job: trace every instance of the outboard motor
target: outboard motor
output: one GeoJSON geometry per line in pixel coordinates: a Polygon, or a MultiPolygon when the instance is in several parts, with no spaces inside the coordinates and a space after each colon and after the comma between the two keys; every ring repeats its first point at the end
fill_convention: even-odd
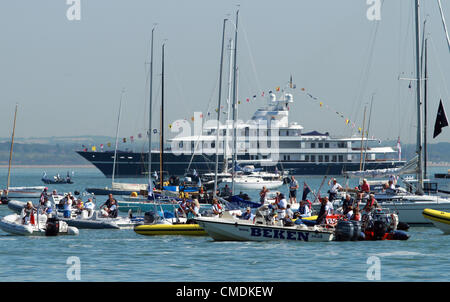
{"type": "Polygon", "coordinates": [[[349,221],[353,224],[353,236],[351,240],[355,240],[354,241],[358,240],[362,240],[363,235],[364,236],[362,232],[361,223],[360,221],[356,221],[352,220],[353,221],[349,221]]]}
{"type": "Polygon", "coordinates": [[[373,231],[375,240],[381,240],[384,236],[386,234],[388,227],[386,223],[382,221],[378,220],[376,221],[374,221],[373,231]]]}
{"type": "Polygon", "coordinates": [[[45,234],[47,236],[57,236],[59,232],[60,222],[59,224],[59,219],[56,217],[49,217],[47,220],[45,234]]]}
{"type": "Polygon", "coordinates": [[[346,221],[343,220],[339,221],[336,227],[336,240],[339,241],[347,241],[351,240],[354,236],[354,227],[352,222],[350,221],[346,221]]]}
{"type": "Polygon", "coordinates": [[[147,212],[145,212],[144,217],[144,223],[147,224],[152,224],[158,221],[159,217],[155,212],[151,211],[147,212]]]}

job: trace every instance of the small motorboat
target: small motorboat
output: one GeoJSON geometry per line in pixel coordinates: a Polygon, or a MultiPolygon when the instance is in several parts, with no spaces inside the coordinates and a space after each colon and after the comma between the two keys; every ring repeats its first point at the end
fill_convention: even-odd
{"type": "Polygon", "coordinates": [[[445,234],[450,234],[450,213],[448,212],[440,211],[427,208],[423,210],[423,214],[424,218],[432,222],[434,226],[438,228],[445,234]]]}
{"type": "MultiPolygon", "coordinates": [[[[75,214],[68,218],[60,217],[59,219],[66,222],[69,226],[73,226],[82,229],[131,229],[138,225],[143,224],[143,219],[139,218],[121,217],[105,217],[98,211],[93,211],[90,215],[87,210],[83,210],[80,214],[75,214]]],[[[61,216],[60,212],[57,217],[61,216]]]]}
{"type": "Polygon", "coordinates": [[[286,241],[309,242],[326,242],[334,240],[334,230],[323,226],[309,226],[302,224],[284,225],[283,220],[275,221],[270,217],[268,206],[264,206],[257,210],[254,219],[244,220],[238,218],[226,212],[220,217],[199,217],[194,220],[216,241],[286,241]]]}
{"type": "Polygon", "coordinates": [[[41,180],[46,184],[72,184],[74,183],[71,178],[68,172],[67,175],[65,178],[62,177],[58,174],[52,178],[48,178],[46,173],[45,171],[41,180]]]}
{"type": "Polygon", "coordinates": [[[2,197],[7,197],[8,199],[19,198],[25,198],[30,199],[35,198],[39,198],[42,192],[45,188],[44,186],[31,186],[29,187],[9,187],[8,190],[3,190],[2,197]]]}
{"type": "Polygon", "coordinates": [[[172,213],[168,212],[160,213],[150,212],[146,212],[144,218],[144,224],[139,225],[134,227],[134,230],[137,234],[150,236],[161,235],[175,235],[198,236],[206,236],[207,234],[205,230],[198,225],[194,220],[181,217],[175,217],[172,213]]]}
{"type": "Polygon", "coordinates": [[[6,232],[14,235],[29,236],[46,236],[69,235],[79,235],[79,230],[75,227],[69,226],[66,222],[62,221],[55,217],[51,217],[49,218],[45,215],[37,215],[37,219],[27,224],[23,224],[23,216],[16,214],[12,214],[4,217],[0,220],[0,229],[6,232]]]}
{"type": "MultiPolygon", "coordinates": [[[[131,229],[135,226],[143,223],[143,218],[117,217],[116,218],[110,217],[106,217],[96,210],[90,212],[86,210],[81,211],[80,213],[75,210],[71,212],[71,217],[64,217],[63,211],[57,209],[58,205],[54,204],[56,214],[59,220],[65,222],[70,226],[75,227],[79,229],[131,229]]],[[[26,204],[25,202],[15,200],[11,200],[8,205],[8,209],[9,208],[16,213],[20,213],[26,204]]]]}
{"type": "Polygon", "coordinates": [[[450,169],[446,172],[448,173],[437,173],[435,174],[435,178],[446,179],[450,179],[450,169]]]}
{"type": "Polygon", "coordinates": [[[196,236],[205,236],[207,235],[206,231],[197,224],[193,223],[185,224],[187,223],[171,224],[165,224],[161,223],[161,224],[144,225],[139,225],[134,228],[134,230],[137,234],[150,236],[161,235],[175,235],[196,236]]]}

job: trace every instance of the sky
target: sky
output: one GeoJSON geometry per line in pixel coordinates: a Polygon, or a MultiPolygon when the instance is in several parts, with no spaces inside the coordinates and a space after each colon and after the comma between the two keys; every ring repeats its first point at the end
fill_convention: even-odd
{"type": "MultiPolygon", "coordinates": [[[[195,112],[211,112],[214,119],[218,93],[218,82],[223,19],[229,18],[226,34],[226,41],[234,36],[235,13],[239,3],[238,46],[237,63],[239,71],[239,117],[247,121],[256,109],[267,102],[260,94],[286,85],[291,75],[297,88],[293,90],[294,102],[290,107],[290,121],[299,123],[308,131],[316,130],[340,137],[355,134],[363,122],[364,110],[366,106],[366,128],[370,119],[369,135],[381,140],[401,138],[403,143],[416,143],[416,105],[414,81],[399,79],[414,77],[414,29],[413,0],[382,0],[380,20],[368,20],[367,11],[371,6],[364,0],[337,1],[333,0],[242,0],[238,2],[223,0],[166,0],[162,1],[130,0],[80,0],[80,20],[69,20],[66,13],[72,5],[63,0],[16,0],[0,1],[0,137],[11,136],[15,103],[19,104],[16,137],[34,137],[93,135],[115,136],[121,95],[124,90],[119,136],[127,137],[145,133],[148,123],[150,40],[153,24],[158,23],[155,33],[154,84],[152,129],[160,126],[158,116],[161,97],[161,44],[165,42],[165,130],[170,134],[168,125],[179,119],[191,119],[195,112]]],[[[450,142],[450,127],[444,128],[442,134],[435,139],[431,139],[439,98],[450,115],[450,95],[447,88],[450,69],[450,55],[436,1],[425,0],[422,6],[422,17],[427,17],[426,33],[429,40],[429,85],[428,134],[430,143],[450,142]]],[[[228,55],[224,61],[224,97],[227,90],[228,55]]],[[[444,16],[450,23],[450,3],[443,1],[444,16]]]]}

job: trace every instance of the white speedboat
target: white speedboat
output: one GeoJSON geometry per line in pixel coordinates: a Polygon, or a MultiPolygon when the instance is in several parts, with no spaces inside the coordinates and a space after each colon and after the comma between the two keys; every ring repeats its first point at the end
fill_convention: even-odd
{"type": "Polygon", "coordinates": [[[59,219],[66,222],[69,226],[73,226],[82,229],[131,229],[138,225],[142,224],[143,220],[138,218],[120,217],[113,218],[111,217],[105,217],[98,211],[93,211],[90,215],[87,210],[83,210],[80,214],[75,214],[69,218],[65,218],[59,213],[58,215],[59,219]]]}
{"type": "Polygon", "coordinates": [[[28,187],[9,187],[6,194],[5,191],[3,194],[9,198],[39,198],[42,192],[45,188],[44,186],[32,186],[28,187]]]}
{"type": "MultiPolygon", "coordinates": [[[[245,189],[255,189],[259,190],[265,187],[270,190],[271,189],[275,189],[281,187],[283,184],[283,180],[277,179],[271,179],[269,180],[262,177],[246,175],[236,176],[234,179],[234,184],[236,188],[245,189]]],[[[231,186],[233,182],[233,178],[223,178],[221,184],[231,186]]]]}
{"type": "Polygon", "coordinates": [[[230,215],[224,216],[220,218],[216,217],[199,217],[195,219],[200,226],[216,241],[289,241],[312,242],[326,242],[334,240],[334,231],[320,226],[309,227],[305,225],[283,226],[281,222],[274,224],[270,224],[256,218],[255,223],[251,220],[243,220],[235,218],[230,215]]]}
{"type": "Polygon", "coordinates": [[[391,212],[396,212],[402,222],[414,225],[429,225],[432,223],[422,215],[424,209],[431,208],[438,211],[450,212],[450,200],[446,198],[443,198],[437,195],[416,195],[401,191],[400,192],[390,193],[383,193],[375,194],[374,196],[377,201],[383,208],[388,208],[391,212]]]}
{"type": "Polygon", "coordinates": [[[0,229],[6,232],[14,235],[31,236],[45,236],[68,235],[78,235],[79,233],[78,228],[69,226],[66,222],[47,218],[47,215],[38,215],[38,217],[35,224],[27,223],[29,224],[23,224],[23,220],[21,215],[16,214],[12,214],[4,217],[0,220],[0,229]]]}

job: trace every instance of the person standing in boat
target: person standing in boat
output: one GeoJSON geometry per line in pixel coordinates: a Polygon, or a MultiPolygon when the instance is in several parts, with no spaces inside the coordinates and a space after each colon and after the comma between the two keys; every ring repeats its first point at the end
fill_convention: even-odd
{"type": "Polygon", "coordinates": [[[296,194],[299,187],[298,183],[294,176],[292,174],[291,179],[291,181],[289,185],[289,201],[291,204],[295,204],[297,202],[296,199],[296,194]]]}
{"type": "Polygon", "coordinates": [[[49,195],[48,194],[48,189],[49,188],[45,187],[40,196],[40,203],[43,204],[46,197],[48,200],[49,195]]]}
{"type": "Polygon", "coordinates": [[[332,204],[327,196],[325,196],[321,201],[321,207],[319,212],[318,217],[316,221],[316,224],[320,225],[321,224],[325,224],[326,222],[326,218],[328,215],[332,215],[334,210],[332,204]]]}
{"type": "Polygon", "coordinates": [[[30,224],[28,223],[34,224],[34,213],[36,213],[37,209],[33,206],[31,201],[28,201],[24,207],[23,207],[21,215],[22,217],[22,223],[25,224],[30,224]]]}
{"type": "Polygon", "coordinates": [[[331,203],[336,197],[338,192],[343,190],[343,187],[339,184],[335,178],[332,178],[329,183],[330,187],[329,193],[329,197],[328,198],[331,203]],[[332,179],[332,186],[330,183],[332,179]]]}
{"type": "Polygon", "coordinates": [[[265,201],[265,198],[267,194],[269,191],[264,185],[263,187],[259,194],[260,196],[260,201],[261,205],[263,205],[265,201]]]}
{"type": "Polygon", "coordinates": [[[284,194],[280,193],[279,198],[279,202],[277,203],[278,217],[280,219],[281,219],[285,218],[286,214],[287,204],[287,202],[285,198],[284,194]]]}

